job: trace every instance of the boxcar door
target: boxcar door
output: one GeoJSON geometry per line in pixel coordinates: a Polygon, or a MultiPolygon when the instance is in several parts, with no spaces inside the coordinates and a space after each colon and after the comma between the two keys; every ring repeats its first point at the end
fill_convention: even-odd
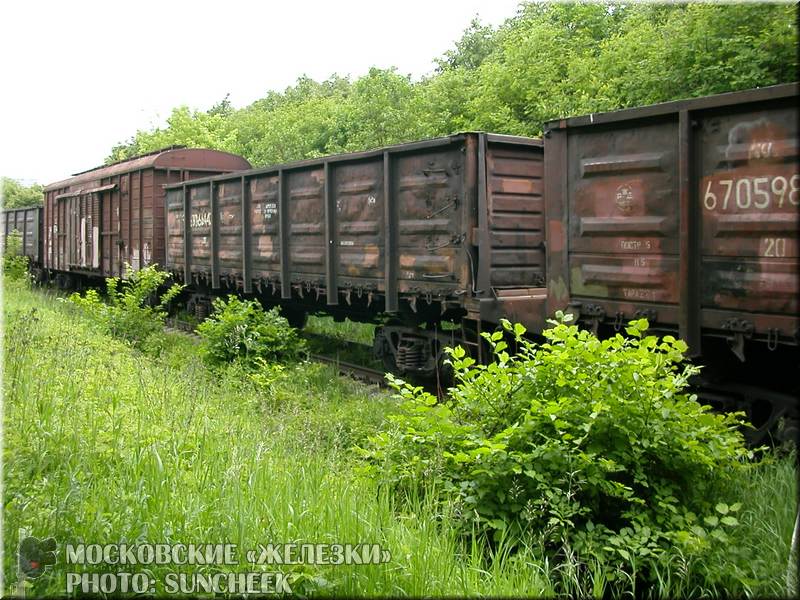
{"type": "Polygon", "coordinates": [[[100,217],[101,241],[101,269],[103,275],[110,275],[112,272],[113,259],[112,230],[112,211],[113,213],[112,201],[113,191],[99,193],[100,217]]]}

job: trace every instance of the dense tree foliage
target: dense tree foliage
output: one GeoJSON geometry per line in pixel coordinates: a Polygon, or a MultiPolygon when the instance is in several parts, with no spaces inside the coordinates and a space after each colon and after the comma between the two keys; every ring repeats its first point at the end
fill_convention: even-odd
{"type": "Polygon", "coordinates": [[[38,184],[34,184],[30,186],[26,186],[14,179],[3,177],[0,180],[0,196],[3,208],[15,208],[33,206],[39,206],[43,204],[43,186],[38,184]]]}
{"type": "Polygon", "coordinates": [[[206,112],[176,107],[164,128],[138,132],[131,140],[114,147],[109,162],[173,144],[210,147],[242,154],[257,166],[356,150],[468,130],[489,130],[509,134],[538,135],[548,119],[794,81],[798,64],[796,8],[788,4],[653,4],[599,3],[551,4],[522,3],[517,14],[495,29],[474,20],[454,47],[438,60],[434,73],[417,82],[393,69],[374,68],[357,80],[335,75],[320,83],[304,76],[282,93],[272,92],[248,106],[235,110],[226,98],[206,112]]]}

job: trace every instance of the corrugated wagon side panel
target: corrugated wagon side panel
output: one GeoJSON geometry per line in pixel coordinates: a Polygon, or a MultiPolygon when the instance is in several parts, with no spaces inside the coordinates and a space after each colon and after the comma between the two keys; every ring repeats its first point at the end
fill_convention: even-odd
{"type": "Polygon", "coordinates": [[[343,306],[342,311],[357,298],[361,309],[416,310],[415,302],[449,301],[453,307],[468,297],[492,301],[521,287],[527,292],[514,295],[519,305],[531,296],[530,289],[542,287],[544,275],[544,211],[541,143],[533,140],[472,133],[400,145],[373,151],[333,156],[193,181],[167,189],[167,268],[217,289],[233,284],[245,290],[251,286],[276,301],[302,297],[302,302],[343,306]],[[478,202],[487,213],[489,235],[478,234],[478,202]],[[492,278],[489,286],[477,286],[479,261],[492,278]],[[486,194],[479,193],[478,164],[481,159],[489,162],[483,166],[486,194]],[[479,156],[476,148],[482,137],[490,151],[479,156]],[[190,235],[188,265],[183,255],[186,234],[190,235]]]}
{"type": "Polygon", "coordinates": [[[172,272],[179,273],[183,271],[184,263],[183,188],[173,188],[166,192],[165,204],[166,208],[166,265],[172,272]]]}
{"type": "Polygon", "coordinates": [[[799,199],[797,85],[791,84],[570,119],[554,123],[548,138],[548,204],[561,193],[555,175],[561,169],[566,192],[568,239],[568,297],[584,319],[620,322],[643,314],[659,327],[675,328],[699,352],[700,335],[745,335],[770,342],[798,344],[798,256],[799,199]]]}
{"type": "Polygon", "coordinates": [[[795,315],[798,311],[798,245],[800,177],[798,173],[798,122],[796,105],[784,102],[780,104],[749,106],[742,110],[708,113],[701,119],[696,142],[701,166],[697,184],[702,207],[703,234],[702,245],[702,307],[713,309],[795,315]]]}
{"type": "Polygon", "coordinates": [[[43,207],[28,207],[30,208],[6,209],[2,211],[2,236],[3,248],[6,247],[8,235],[17,230],[21,237],[21,246],[20,250],[23,255],[28,257],[33,264],[41,264],[42,258],[42,247],[40,233],[40,220],[43,214],[43,207]]]}
{"type": "Polygon", "coordinates": [[[618,125],[612,129],[600,128],[576,131],[570,139],[568,151],[569,209],[570,287],[575,298],[597,298],[617,302],[675,304],[679,301],[678,276],[678,206],[677,123],[673,118],[656,123],[635,121],[618,125]]]}
{"type": "Polygon", "coordinates": [[[510,145],[489,142],[487,152],[487,184],[489,240],[491,248],[491,285],[496,288],[538,287],[544,285],[545,264],[544,241],[543,152],[541,146],[510,145]]]}
{"type": "Polygon", "coordinates": [[[162,267],[165,263],[165,191],[163,186],[169,182],[168,175],[164,170],[148,169],[143,172],[143,217],[142,222],[144,233],[142,249],[143,265],[156,264],[162,267]]]}
{"type": "Polygon", "coordinates": [[[217,204],[219,231],[217,242],[217,249],[220,274],[238,278],[242,278],[242,254],[243,248],[242,239],[243,231],[242,208],[242,191],[240,178],[236,178],[224,181],[215,186],[215,192],[217,199],[217,204]]]}
{"type": "Polygon", "coordinates": [[[279,185],[279,176],[275,174],[266,174],[253,177],[246,182],[250,200],[250,216],[252,243],[251,247],[253,271],[253,278],[267,280],[280,278],[281,268],[280,226],[279,185]]]}
{"type": "Polygon", "coordinates": [[[284,190],[288,215],[288,240],[289,260],[291,265],[290,276],[293,283],[310,283],[324,286],[326,271],[325,255],[326,251],[325,229],[324,170],[321,166],[316,168],[284,172],[284,190]]]}
{"type": "Polygon", "coordinates": [[[337,254],[338,264],[339,285],[350,286],[366,285],[377,290],[383,289],[385,272],[384,215],[383,156],[374,159],[330,166],[331,181],[335,200],[338,250],[337,254]]]}
{"type": "Polygon", "coordinates": [[[461,268],[466,259],[462,250],[466,237],[462,215],[465,208],[464,163],[463,145],[460,144],[400,154],[392,158],[394,171],[392,191],[397,209],[399,266],[398,271],[398,289],[400,293],[434,293],[459,286],[461,268]]]}
{"type": "Polygon", "coordinates": [[[191,231],[190,246],[190,263],[192,272],[210,276],[211,272],[211,220],[210,187],[207,183],[186,188],[190,204],[189,225],[191,231]]]}
{"type": "Polygon", "coordinates": [[[33,263],[40,264],[41,260],[40,231],[40,220],[42,212],[41,208],[24,209],[24,217],[25,221],[24,226],[25,231],[23,240],[24,244],[23,248],[24,254],[30,258],[33,263]]]}

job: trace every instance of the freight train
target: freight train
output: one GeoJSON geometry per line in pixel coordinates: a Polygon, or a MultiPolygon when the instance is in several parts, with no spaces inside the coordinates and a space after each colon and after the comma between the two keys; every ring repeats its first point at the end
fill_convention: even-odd
{"type": "Polygon", "coordinates": [[[601,336],[612,334],[631,318],[646,317],[655,332],[681,336],[704,369],[696,388],[704,401],[726,410],[744,410],[756,427],[750,439],[760,442],[781,420],[786,437],[797,435],[800,328],[798,315],[798,87],[796,83],[559,120],[545,124],[543,140],[477,132],[255,169],[236,156],[204,150],[173,149],[98,169],[49,186],[38,234],[41,257],[35,266],[64,286],[86,278],[122,274],[123,265],[159,264],[188,286],[190,306],[202,317],[212,297],[233,292],[258,299],[266,306],[279,305],[293,324],[300,326],[310,312],[378,324],[373,348],[388,368],[399,373],[431,374],[440,366],[443,346],[461,343],[482,360],[487,358],[480,332],[495,329],[502,318],[523,323],[534,336],[557,310],[567,311],[601,336]]]}

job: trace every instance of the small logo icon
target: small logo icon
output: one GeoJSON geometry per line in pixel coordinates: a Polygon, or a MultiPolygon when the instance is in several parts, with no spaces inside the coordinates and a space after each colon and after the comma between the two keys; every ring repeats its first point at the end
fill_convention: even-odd
{"type": "Polygon", "coordinates": [[[633,208],[634,198],[633,190],[630,185],[625,184],[618,187],[616,192],[615,201],[618,208],[623,214],[627,215],[631,213],[633,208]]]}
{"type": "Polygon", "coordinates": [[[21,540],[18,550],[18,562],[20,571],[25,577],[35,579],[42,575],[47,567],[56,564],[56,542],[54,538],[49,538],[42,540],[32,536],[28,536],[21,540]]]}

